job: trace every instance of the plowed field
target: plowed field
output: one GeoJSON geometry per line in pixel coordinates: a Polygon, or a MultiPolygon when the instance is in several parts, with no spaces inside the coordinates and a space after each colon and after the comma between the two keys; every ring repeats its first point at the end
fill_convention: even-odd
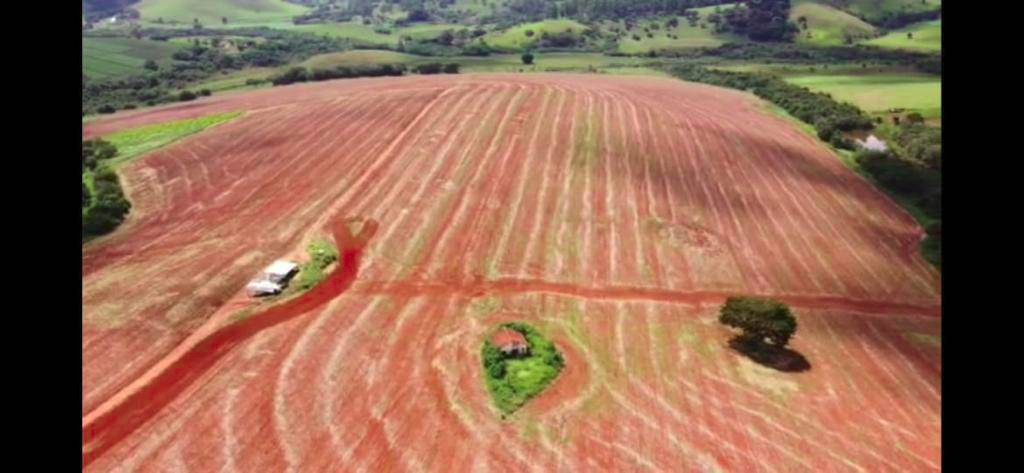
{"type": "Polygon", "coordinates": [[[846,167],[826,148],[747,94],[669,79],[555,74],[411,77],[336,81],[263,90],[116,116],[86,125],[85,137],[151,123],[240,109],[245,115],[133,161],[120,169],[134,212],[121,229],[83,248],[83,458],[89,471],[798,471],[935,471],[940,466],[940,277],[915,251],[922,233],[910,216],[846,167]],[[528,320],[550,336],[566,356],[566,369],[547,391],[505,422],[492,407],[482,380],[478,349],[487,328],[510,319],[528,320]],[[715,322],[716,305],[733,292],[775,296],[792,304],[801,324],[791,346],[812,364],[809,371],[788,374],[758,366],[727,347],[730,333],[715,322]],[[233,318],[247,304],[239,291],[258,270],[276,258],[299,254],[305,243],[320,234],[333,234],[344,256],[329,280],[293,302],[233,318]]]}

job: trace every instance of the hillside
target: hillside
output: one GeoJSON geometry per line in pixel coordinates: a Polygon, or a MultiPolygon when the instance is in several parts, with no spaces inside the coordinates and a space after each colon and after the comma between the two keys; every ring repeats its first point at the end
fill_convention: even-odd
{"type": "Polygon", "coordinates": [[[876,27],[846,12],[813,0],[794,0],[790,15],[789,20],[801,26],[801,30],[796,38],[796,42],[818,45],[842,45],[860,39],[873,37],[876,27]],[[806,29],[802,26],[804,22],[800,20],[806,20],[806,29]]]}
{"type": "Polygon", "coordinates": [[[883,36],[866,41],[865,44],[888,48],[932,52],[941,52],[941,19],[927,22],[916,23],[900,29],[894,30],[883,36]],[[908,37],[909,32],[912,36],[908,37]]]}
{"type": "Polygon", "coordinates": [[[913,13],[941,9],[941,0],[819,0],[820,3],[827,3],[850,13],[871,23],[875,23],[887,17],[903,13],[913,13]]]}

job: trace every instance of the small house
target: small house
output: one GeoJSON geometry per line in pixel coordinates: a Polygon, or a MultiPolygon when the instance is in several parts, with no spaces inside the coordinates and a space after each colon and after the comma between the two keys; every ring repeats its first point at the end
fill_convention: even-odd
{"type": "Polygon", "coordinates": [[[295,273],[298,268],[298,264],[290,261],[282,260],[277,260],[265,269],[263,276],[272,283],[283,283],[295,273]]]}
{"type": "Polygon", "coordinates": [[[523,335],[517,331],[509,329],[501,329],[492,336],[491,343],[493,344],[507,356],[512,355],[519,356],[527,354],[529,349],[527,341],[523,335]]]}

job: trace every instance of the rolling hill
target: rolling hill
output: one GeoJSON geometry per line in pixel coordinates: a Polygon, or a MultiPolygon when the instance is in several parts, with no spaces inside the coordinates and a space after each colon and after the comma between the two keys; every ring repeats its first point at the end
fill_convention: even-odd
{"type": "Polygon", "coordinates": [[[846,12],[828,5],[810,0],[794,0],[790,15],[790,21],[800,24],[799,19],[806,19],[807,28],[802,30],[796,38],[796,42],[819,45],[841,45],[846,43],[846,38],[850,38],[851,41],[871,37],[875,34],[875,27],[868,23],[846,12]]]}

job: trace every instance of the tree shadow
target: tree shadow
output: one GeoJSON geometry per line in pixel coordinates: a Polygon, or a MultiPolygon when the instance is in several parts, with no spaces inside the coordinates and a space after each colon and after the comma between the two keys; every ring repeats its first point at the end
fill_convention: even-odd
{"type": "Polygon", "coordinates": [[[747,357],[754,362],[766,367],[785,372],[802,372],[810,370],[811,364],[801,353],[788,348],[775,346],[765,343],[751,340],[739,335],[729,340],[729,346],[733,349],[747,357]]]}

